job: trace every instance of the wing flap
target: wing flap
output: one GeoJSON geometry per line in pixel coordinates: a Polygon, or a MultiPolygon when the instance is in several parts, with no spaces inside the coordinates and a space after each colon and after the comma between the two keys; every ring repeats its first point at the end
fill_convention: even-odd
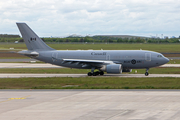
{"type": "Polygon", "coordinates": [[[78,59],[63,59],[63,63],[70,62],[71,63],[82,64],[80,63],[93,64],[111,64],[114,62],[110,61],[106,61],[96,60],[92,60],[78,59]]]}

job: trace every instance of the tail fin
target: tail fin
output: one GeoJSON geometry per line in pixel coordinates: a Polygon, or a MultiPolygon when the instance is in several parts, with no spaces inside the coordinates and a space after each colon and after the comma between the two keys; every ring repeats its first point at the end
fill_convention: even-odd
{"type": "Polygon", "coordinates": [[[32,29],[25,23],[16,23],[19,29],[19,31],[20,31],[23,38],[28,49],[29,50],[54,50],[54,49],[45,44],[36,34],[37,33],[34,33],[32,29]]]}

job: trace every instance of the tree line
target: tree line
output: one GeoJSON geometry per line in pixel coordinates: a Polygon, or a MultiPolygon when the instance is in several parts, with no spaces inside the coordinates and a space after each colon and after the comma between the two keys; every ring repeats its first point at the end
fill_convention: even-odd
{"type": "Polygon", "coordinates": [[[5,34],[0,34],[0,38],[20,38],[20,36],[18,35],[5,34]]]}
{"type": "MultiPolygon", "coordinates": [[[[73,42],[86,43],[180,43],[180,38],[168,38],[164,39],[156,38],[144,38],[138,37],[132,38],[134,37],[128,38],[119,38],[107,36],[95,36],[89,37],[91,36],[87,36],[85,37],[75,37],[59,38],[41,38],[43,41],[48,42],[62,42],[69,43],[73,42]]],[[[14,42],[16,41],[20,42],[24,42],[24,40],[18,35],[14,35],[0,34],[0,42],[14,42]]]]}

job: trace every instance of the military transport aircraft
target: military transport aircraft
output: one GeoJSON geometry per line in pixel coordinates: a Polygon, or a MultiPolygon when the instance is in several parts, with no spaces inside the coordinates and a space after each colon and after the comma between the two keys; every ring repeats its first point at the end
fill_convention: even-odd
{"type": "Polygon", "coordinates": [[[149,74],[148,72],[149,68],[156,67],[164,64],[170,61],[169,60],[169,59],[165,57],[160,53],[151,51],[141,50],[56,50],[50,47],[43,42],[33,31],[26,23],[16,23],[20,31],[23,38],[28,49],[29,50],[24,50],[17,53],[48,63],[50,63],[55,65],[62,66],[71,68],[86,69],[91,69],[91,72],[88,72],[88,76],[104,75],[104,71],[105,72],[113,74],[120,74],[123,72],[131,72],[133,68],[134,69],[146,69],[145,75],[148,76],[149,74]],[[100,70],[96,72],[93,71],[96,69],[100,70]]]}

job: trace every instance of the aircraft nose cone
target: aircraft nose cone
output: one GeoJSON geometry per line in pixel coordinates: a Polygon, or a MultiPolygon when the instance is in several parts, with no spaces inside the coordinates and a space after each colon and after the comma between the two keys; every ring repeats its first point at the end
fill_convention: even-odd
{"type": "Polygon", "coordinates": [[[164,64],[169,62],[169,59],[165,57],[164,60],[165,63],[164,64]]]}

